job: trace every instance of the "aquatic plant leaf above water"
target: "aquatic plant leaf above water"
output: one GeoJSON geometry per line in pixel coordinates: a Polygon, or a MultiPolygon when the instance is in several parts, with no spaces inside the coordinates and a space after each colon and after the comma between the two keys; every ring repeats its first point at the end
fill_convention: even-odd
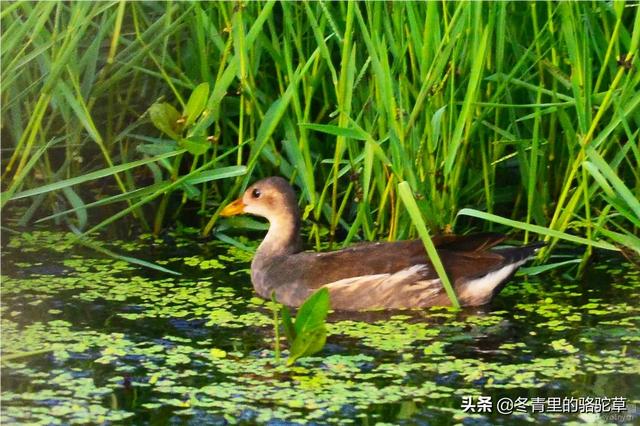
{"type": "Polygon", "coordinates": [[[309,330],[312,330],[324,325],[330,306],[329,292],[327,288],[322,288],[311,295],[300,307],[297,312],[294,326],[297,335],[303,334],[309,330]]]}
{"type": "Polygon", "coordinates": [[[287,361],[287,365],[292,365],[298,359],[306,356],[310,356],[320,351],[325,345],[327,333],[326,327],[322,324],[313,328],[306,328],[302,332],[297,334],[290,348],[289,356],[287,361]]]}
{"type": "MultiPolygon", "coordinates": [[[[295,322],[292,319],[289,309],[285,306],[281,306],[281,311],[285,333],[290,346],[290,350],[287,365],[291,365],[299,358],[312,355],[320,351],[325,345],[327,333],[325,322],[329,310],[330,302],[329,292],[327,288],[322,288],[308,297],[298,310],[296,315],[295,322]]],[[[273,326],[280,327],[277,323],[273,326]]]]}

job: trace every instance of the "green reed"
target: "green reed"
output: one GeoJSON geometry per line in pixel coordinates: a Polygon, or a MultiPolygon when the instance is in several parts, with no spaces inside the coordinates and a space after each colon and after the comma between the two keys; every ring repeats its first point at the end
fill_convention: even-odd
{"type": "Polygon", "coordinates": [[[406,181],[430,232],[510,226],[522,230],[524,239],[546,238],[551,243],[542,256],[548,256],[560,240],[586,245],[585,260],[594,246],[640,253],[640,177],[638,140],[640,92],[637,52],[640,38],[640,15],[636,4],[621,2],[568,3],[444,2],[289,2],[143,3],[121,1],[96,3],[22,2],[1,3],[3,208],[14,206],[21,225],[46,217],[94,231],[127,216],[155,232],[198,215],[205,235],[215,227],[221,206],[259,176],[284,175],[300,188],[302,208],[316,246],[326,241],[348,244],[355,239],[399,239],[418,235],[399,195],[398,184],[406,181]],[[164,102],[177,111],[178,133],[158,130],[149,108],[164,102]],[[120,213],[106,220],[94,214],[93,207],[115,205],[120,213]],[[191,96],[198,87],[203,108],[189,116],[191,96]],[[237,166],[230,172],[202,178],[206,170],[237,166]],[[106,183],[108,198],[95,198],[106,183]]]}

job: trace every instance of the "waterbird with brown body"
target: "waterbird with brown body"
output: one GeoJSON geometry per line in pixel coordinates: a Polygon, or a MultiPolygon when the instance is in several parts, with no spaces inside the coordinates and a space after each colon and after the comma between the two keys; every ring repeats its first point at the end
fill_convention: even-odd
{"type": "MultiPolygon", "coordinates": [[[[248,213],[266,218],[270,224],[267,234],[255,253],[251,266],[252,283],[257,294],[268,300],[275,291],[276,300],[288,306],[299,306],[313,292],[325,286],[329,291],[332,309],[338,310],[399,309],[418,308],[451,304],[438,276],[427,255],[421,240],[363,243],[345,249],[320,253],[303,251],[300,233],[301,222],[295,191],[287,181],[280,177],[268,177],[250,186],[241,197],[224,208],[220,215],[227,216],[248,213]]],[[[461,306],[476,306],[489,303],[522,264],[535,254],[542,244],[536,243],[525,246],[494,248],[507,237],[499,234],[484,233],[465,236],[444,235],[432,238],[461,306]]]]}

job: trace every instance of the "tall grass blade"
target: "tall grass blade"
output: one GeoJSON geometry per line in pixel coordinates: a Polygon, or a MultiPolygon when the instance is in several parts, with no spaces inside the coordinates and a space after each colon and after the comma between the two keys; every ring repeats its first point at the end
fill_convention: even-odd
{"type": "Polygon", "coordinates": [[[537,234],[551,237],[572,242],[577,244],[591,246],[608,250],[619,251],[616,247],[606,242],[597,240],[590,240],[555,230],[536,225],[509,219],[503,217],[469,208],[459,210],[458,215],[475,217],[480,219],[497,223],[537,234]]]}
{"type": "MultiPolygon", "coordinates": [[[[125,171],[149,163],[160,161],[163,159],[170,158],[185,152],[185,150],[180,150],[156,156],[151,158],[140,160],[103,169],[83,175],[46,185],[14,194],[9,199],[14,200],[41,194],[53,191],[74,185],[85,183],[94,180],[114,175],[119,172],[125,171]]],[[[2,193],[3,198],[8,196],[7,192],[2,193]]]]}
{"type": "Polygon", "coordinates": [[[416,229],[424,245],[429,258],[435,269],[450,300],[453,307],[457,308],[461,307],[456,296],[455,291],[450,281],[434,245],[430,237],[425,223],[423,219],[408,182],[404,181],[398,184],[398,189],[400,197],[407,210],[416,229]]]}

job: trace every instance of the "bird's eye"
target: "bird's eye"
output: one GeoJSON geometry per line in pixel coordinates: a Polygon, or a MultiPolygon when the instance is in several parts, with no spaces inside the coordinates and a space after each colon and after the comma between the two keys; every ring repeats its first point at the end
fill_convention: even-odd
{"type": "Polygon", "coordinates": [[[261,194],[260,190],[256,188],[256,189],[253,190],[252,193],[253,198],[258,198],[262,195],[261,194]]]}

